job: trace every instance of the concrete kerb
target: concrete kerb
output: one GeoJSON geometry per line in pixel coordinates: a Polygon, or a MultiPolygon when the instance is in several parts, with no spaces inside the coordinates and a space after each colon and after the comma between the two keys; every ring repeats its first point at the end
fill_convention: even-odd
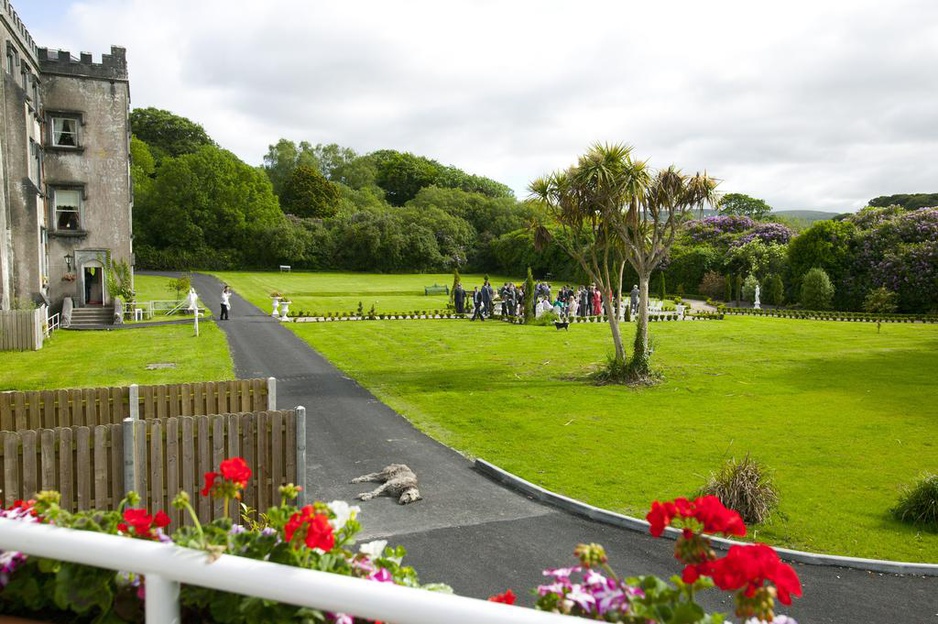
{"type": "MultiPolygon", "coordinates": [[[[475,469],[489,478],[536,500],[556,507],[564,511],[614,526],[644,533],[648,531],[650,525],[647,521],[612,512],[589,505],[574,499],[551,492],[516,476],[484,460],[475,459],[475,469]]],[[[868,571],[892,574],[924,576],[938,576],[938,564],[910,563],[819,554],[781,548],[774,548],[783,560],[812,565],[844,567],[868,571]]],[[[747,543],[716,537],[710,537],[715,548],[726,550],[733,545],[747,543]]],[[[665,535],[671,539],[675,539],[681,534],[677,529],[667,528],[665,535]]]]}

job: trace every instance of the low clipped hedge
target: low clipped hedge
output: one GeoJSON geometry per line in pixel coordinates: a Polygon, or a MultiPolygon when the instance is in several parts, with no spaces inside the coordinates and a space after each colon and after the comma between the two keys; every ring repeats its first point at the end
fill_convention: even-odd
{"type": "Polygon", "coordinates": [[[927,323],[938,323],[938,315],[920,314],[891,314],[856,312],[803,310],[799,309],[765,309],[724,307],[725,314],[763,316],[783,318],[861,322],[912,323],[916,322],[927,323]]]}

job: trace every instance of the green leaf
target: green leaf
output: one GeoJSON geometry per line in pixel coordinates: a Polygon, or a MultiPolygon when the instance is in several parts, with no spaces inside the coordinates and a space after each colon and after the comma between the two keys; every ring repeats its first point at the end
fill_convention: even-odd
{"type": "Polygon", "coordinates": [[[695,603],[689,603],[685,602],[678,605],[674,610],[672,616],[669,622],[673,624],[692,624],[700,621],[705,617],[705,613],[702,607],[695,603]]]}

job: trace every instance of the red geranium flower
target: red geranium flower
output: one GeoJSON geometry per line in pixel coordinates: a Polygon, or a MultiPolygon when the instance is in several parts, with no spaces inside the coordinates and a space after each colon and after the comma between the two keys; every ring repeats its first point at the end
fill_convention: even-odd
{"type": "Polygon", "coordinates": [[[252,472],[246,461],[240,457],[226,459],[220,463],[219,472],[211,471],[204,473],[204,486],[201,492],[202,496],[214,495],[226,498],[235,498],[240,499],[242,489],[246,487],[251,477],[252,472]]]}
{"type": "Polygon", "coordinates": [[[794,569],[780,560],[776,552],[768,545],[759,543],[745,546],[732,546],[725,557],[710,563],[710,575],[718,587],[725,590],[733,590],[744,589],[746,597],[751,597],[766,583],[772,583],[776,588],[778,597],[781,603],[787,605],[791,605],[791,595],[801,596],[802,591],[800,581],[794,569]]]}
{"type": "Polygon", "coordinates": [[[505,604],[514,605],[516,601],[516,596],[512,590],[508,588],[504,593],[491,596],[488,599],[488,601],[505,604]]]}
{"type": "MultiPolygon", "coordinates": [[[[295,535],[299,532],[308,548],[313,549],[317,548],[323,551],[328,551],[333,548],[335,541],[333,529],[326,514],[317,513],[312,505],[307,505],[298,512],[294,513],[284,526],[284,535],[287,542],[292,542],[295,535]]],[[[293,547],[299,547],[297,542],[293,547]]]]}
{"type": "Polygon", "coordinates": [[[719,532],[729,535],[745,536],[747,528],[738,512],[726,508],[716,496],[709,495],[697,498],[694,502],[694,509],[693,516],[704,525],[704,532],[712,533],[719,532]]]}
{"type": "Polygon", "coordinates": [[[201,492],[201,496],[208,496],[211,490],[214,485],[216,479],[220,474],[212,471],[204,473],[204,486],[201,492]]]}
{"type": "Polygon", "coordinates": [[[157,512],[154,516],[149,515],[145,509],[139,509],[131,508],[124,511],[123,516],[124,522],[118,524],[117,527],[121,532],[141,538],[148,539],[157,539],[158,537],[154,528],[165,528],[170,522],[170,517],[161,510],[157,512]]]}
{"type": "Polygon", "coordinates": [[[659,537],[664,533],[664,529],[669,526],[671,521],[674,517],[676,512],[674,504],[670,502],[662,503],[653,501],[651,511],[647,514],[646,519],[650,524],[650,532],[652,536],[659,537]]]}
{"type": "Polygon", "coordinates": [[[220,472],[222,477],[242,488],[246,487],[251,477],[252,472],[246,461],[240,457],[234,457],[222,461],[220,465],[220,472]]]}
{"type": "Polygon", "coordinates": [[[678,498],[671,502],[662,503],[654,501],[651,509],[646,518],[650,524],[650,534],[659,538],[674,519],[696,519],[703,527],[702,532],[744,536],[746,532],[746,527],[740,515],[735,511],[726,508],[716,496],[708,495],[696,499],[692,502],[685,498],[678,498]]]}

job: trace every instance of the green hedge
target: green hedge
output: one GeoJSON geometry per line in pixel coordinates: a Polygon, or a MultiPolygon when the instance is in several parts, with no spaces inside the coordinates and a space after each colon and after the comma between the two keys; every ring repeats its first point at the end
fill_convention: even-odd
{"type": "Polygon", "coordinates": [[[850,312],[805,310],[797,309],[760,309],[727,307],[723,309],[728,314],[763,316],[785,318],[863,322],[916,323],[938,323],[938,315],[928,314],[893,314],[850,312]]]}

